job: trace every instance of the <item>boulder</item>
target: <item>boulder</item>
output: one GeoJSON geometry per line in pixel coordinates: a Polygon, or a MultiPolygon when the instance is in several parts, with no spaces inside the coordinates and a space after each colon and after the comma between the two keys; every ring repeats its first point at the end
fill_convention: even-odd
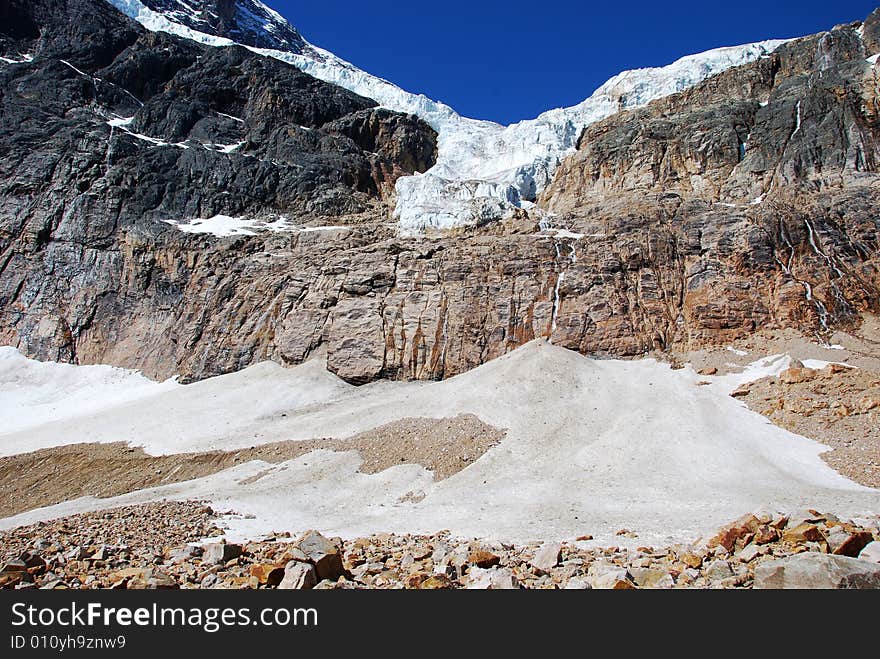
{"type": "Polygon", "coordinates": [[[241,545],[222,542],[205,545],[203,551],[202,562],[208,564],[224,564],[229,561],[237,558],[241,556],[243,549],[241,545]]]}
{"type": "Polygon", "coordinates": [[[880,563],[880,542],[874,541],[865,546],[858,555],[859,560],[864,560],[876,563],[880,563]]]}
{"type": "Polygon", "coordinates": [[[469,553],[467,560],[468,564],[478,566],[476,567],[486,569],[498,565],[500,562],[500,557],[493,553],[485,550],[476,550],[469,553]]]}
{"type": "Polygon", "coordinates": [[[534,557],[530,562],[530,565],[540,572],[546,573],[558,565],[561,558],[562,544],[555,542],[545,542],[536,553],[534,557]]]}
{"type": "Polygon", "coordinates": [[[666,589],[673,588],[675,584],[674,580],[671,574],[665,570],[650,568],[633,568],[629,570],[633,580],[640,588],[649,589],[666,589]]]}
{"type": "Polygon", "coordinates": [[[272,564],[255,564],[250,566],[250,575],[258,580],[259,585],[278,586],[286,575],[286,567],[272,564]]]}
{"type": "Polygon", "coordinates": [[[466,589],[490,589],[494,590],[503,589],[518,589],[519,585],[518,581],[510,568],[494,568],[490,569],[474,568],[468,572],[466,589]]]}
{"type": "Polygon", "coordinates": [[[744,398],[750,395],[751,391],[751,386],[748,384],[742,384],[729,395],[735,398],[744,398]]]}
{"type": "Polygon", "coordinates": [[[130,590],[178,589],[179,586],[175,579],[166,573],[152,568],[145,569],[137,569],[128,577],[124,579],[120,587],[130,590]]]}
{"type": "Polygon", "coordinates": [[[317,585],[318,581],[315,566],[310,563],[295,561],[290,561],[284,569],[284,574],[282,579],[278,585],[278,590],[288,590],[312,589],[317,585]]]}
{"type": "Polygon", "coordinates": [[[704,574],[706,576],[714,581],[720,581],[733,576],[733,571],[729,562],[721,559],[717,559],[704,567],[704,574]]]}
{"type": "Polygon", "coordinates": [[[564,589],[569,590],[583,590],[592,589],[590,582],[587,578],[581,577],[574,577],[569,579],[564,588],[564,589]]]}
{"type": "Polygon", "coordinates": [[[762,525],[759,519],[754,514],[748,514],[729,524],[722,527],[719,531],[708,543],[709,548],[723,546],[728,552],[732,552],[736,546],[737,542],[746,536],[756,534],[762,525]]]}
{"type": "Polygon", "coordinates": [[[832,554],[853,557],[858,557],[863,548],[873,541],[873,535],[867,531],[855,529],[848,529],[842,526],[835,526],[829,532],[827,538],[829,550],[832,554]]]}
{"type": "Polygon", "coordinates": [[[591,579],[590,583],[592,589],[609,589],[613,590],[630,589],[636,589],[637,587],[629,576],[628,572],[624,569],[605,573],[591,579]]]}
{"type": "Polygon", "coordinates": [[[166,559],[173,564],[178,564],[186,562],[203,555],[204,551],[202,547],[188,544],[168,550],[165,554],[166,559]]]}
{"type": "Polygon", "coordinates": [[[864,560],[812,552],[806,552],[790,557],[764,563],[756,567],[754,587],[759,589],[880,589],[880,566],[864,560]]]}
{"type": "Polygon", "coordinates": [[[588,573],[590,584],[592,589],[611,589],[615,590],[624,589],[636,589],[637,587],[632,578],[632,576],[627,569],[617,565],[601,561],[596,561],[590,567],[588,573]]]}
{"type": "Polygon", "coordinates": [[[752,561],[759,556],[765,554],[767,550],[763,547],[756,544],[750,544],[741,551],[737,556],[742,562],[747,563],[752,561]]]}
{"type": "Polygon", "coordinates": [[[793,544],[802,544],[808,542],[819,542],[825,540],[825,536],[817,525],[809,523],[802,523],[795,527],[786,529],[783,534],[783,541],[793,544]]]}
{"type": "Polygon", "coordinates": [[[46,570],[47,566],[46,561],[38,554],[26,551],[18,558],[24,565],[28,573],[32,575],[40,574],[46,570]]]}
{"type": "Polygon", "coordinates": [[[304,534],[297,544],[300,549],[315,567],[319,580],[336,580],[345,573],[341,551],[339,547],[317,531],[311,530],[304,534]]]}
{"type": "Polygon", "coordinates": [[[701,567],[703,563],[703,556],[694,552],[687,551],[680,554],[679,559],[689,568],[697,569],[701,567]]]}
{"type": "Polygon", "coordinates": [[[23,582],[27,576],[27,572],[19,570],[2,570],[0,573],[0,588],[11,588],[23,582]]]}
{"type": "Polygon", "coordinates": [[[441,574],[435,574],[420,582],[418,589],[434,590],[451,589],[453,588],[453,581],[448,577],[441,574]]]}

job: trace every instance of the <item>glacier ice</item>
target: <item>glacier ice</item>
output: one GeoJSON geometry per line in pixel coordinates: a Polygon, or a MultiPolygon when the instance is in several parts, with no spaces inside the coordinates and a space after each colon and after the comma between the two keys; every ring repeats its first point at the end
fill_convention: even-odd
{"type": "MultiPolygon", "coordinates": [[[[729,68],[749,63],[769,54],[787,40],[770,40],[746,45],[720,48],[682,58],[665,67],[630,70],[614,76],[577,106],[550,110],[533,119],[505,126],[493,122],[464,118],[446,104],[405,91],[388,81],[368,74],[329,52],[307,43],[297,52],[250,47],[252,51],[285,61],[313,76],[372,99],[387,109],[418,115],[438,132],[438,161],[428,172],[402,178],[397,181],[395,214],[401,234],[479,223],[510,214],[518,207],[529,207],[548,183],[562,160],[575,150],[577,140],[586,126],[627,108],[636,108],[661,97],[677,93],[729,68]]],[[[227,38],[199,32],[145,6],[138,0],[106,0],[151,30],[169,32],[210,45],[225,46],[235,43],[227,38]]],[[[256,0],[249,0],[250,4],[259,6],[277,22],[285,19],[256,0]]]]}

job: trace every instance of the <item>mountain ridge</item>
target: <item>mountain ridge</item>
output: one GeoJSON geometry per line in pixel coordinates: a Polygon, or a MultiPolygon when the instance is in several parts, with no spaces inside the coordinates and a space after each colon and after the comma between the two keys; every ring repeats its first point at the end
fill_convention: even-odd
{"type": "MultiPolygon", "coordinates": [[[[631,70],[615,75],[578,106],[549,110],[534,119],[503,126],[493,122],[464,118],[447,105],[401,90],[387,80],[377,78],[324,50],[306,43],[289,52],[260,48],[256,51],[287,61],[314,76],[373,99],[389,109],[415,114],[430,124],[439,134],[438,163],[423,176],[400,178],[397,183],[397,202],[394,214],[403,233],[417,233],[427,229],[445,229],[513,216],[520,207],[533,208],[538,194],[547,186],[561,160],[572,153],[581,131],[591,123],[624,108],[640,106],[652,100],[682,90],[732,66],[743,64],[768,54],[786,40],[773,40],[737,47],[725,47],[681,58],[666,67],[631,70]]],[[[221,47],[232,34],[216,31],[210,35],[192,34],[194,22],[176,23],[171,14],[155,14],[149,7],[166,6],[179,0],[107,0],[150,29],[165,30],[221,47]]]]}

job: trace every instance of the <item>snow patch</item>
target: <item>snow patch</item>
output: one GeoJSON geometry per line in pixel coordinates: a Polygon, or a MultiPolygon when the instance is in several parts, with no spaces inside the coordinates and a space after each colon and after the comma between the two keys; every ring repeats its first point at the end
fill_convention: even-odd
{"type": "Polygon", "coordinates": [[[8,64],[16,64],[29,63],[33,61],[34,57],[33,55],[27,54],[23,55],[19,54],[20,59],[14,59],[0,56],[0,62],[8,64]]]}
{"type": "Polygon", "coordinates": [[[63,64],[67,66],[75,72],[80,75],[92,79],[91,75],[86,73],[75,66],[66,60],[60,59],[59,61],[63,64]]]}
{"type": "Polygon", "coordinates": [[[283,215],[272,220],[230,216],[219,214],[209,218],[198,218],[184,221],[164,220],[184,233],[197,234],[208,234],[218,237],[245,236],[253,236],[266,231],[273,233],[300,233],[342,231],[350,230],[349,226],[335,225],[304,227],[298,226],[283,215]]]}
{"type": "Polygon", "coordinates": [[[134,117],[117,117],[107,121],[107,124],[114,128],[118,127],[122,128],[130,126],[134,120],[134,117]]]}
{"type": "Polygon", "coordinates": [[[227,145],[220,144],[216,144],[212,145],[214,149],[222,153],[226,154],[230,154],[236,151],[246,144],[245,140],[241,142],[227,145]]]}
{"type": "Polygon", "coordinates": [[[179,230],[185,233],[196,234],[209,234],[219,237],[226,237],[243,235],[250,236],[257,235],[258,228],[272,232],[279,232],[287,230],[292,226],[283,218],[267,223],[251,218],[235,217],[219,214],[209,218],[203,219],[199,218],[186,221],[165,220],[165,222],[172,225],[179,230]]]}
{"type": "Polygon", "coordinates": [[[294,410],[337,398],[354,388],[329,373],[321,360],[307,362],[291,369],[270,363],[257,364],[243,371],[188,385],[180,384],[174,379],[159,383],[148,379],[136,371],[104,366],[79,366],[30,360],[11,347],[0,348],[0,457],[75,443],[107,443],[123,441],[157,455],[220,449],[231,450],[279,440],[268,429],[294,410]]]}
{"type": "Polygon", "coordinates": [[[801,360],[805,368],[816,370],[820,370],[832,364],[844,366],[851,368],[856,368],[842,362],[836,362],[814,359],[805,359],[801,360]]]}
{"type": "Polygon", "coordinates": [[[225,118],[232,120],[239,123],[245,123],[244,119],[227,114],[219,112],[217,112],[218,115],[225,118]]]}

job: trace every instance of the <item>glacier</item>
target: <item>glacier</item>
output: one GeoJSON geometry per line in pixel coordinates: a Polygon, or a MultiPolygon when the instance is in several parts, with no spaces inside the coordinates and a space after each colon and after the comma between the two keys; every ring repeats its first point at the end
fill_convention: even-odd
{"type": "MultiPolygon", "coordinates": [[[[517,208],[531,208],[563,159],[574,151],[584,127],[626,109],[637,108],[659,98],[685,90],[714,75],[769,55],[789,39],[778,39],[717,49],[684,57],[664,67],[629,70],[612,77],[579,105],[550,110],[533,119],[505,126],[493,122],[463,117],[448,105],[419,94],[409,93],[388,81],[372,75],[303,39],[296,48],[282,50],[241,43],[252,51],[290,63],[306,73],[376,101],[381,107],[419,116],[438,132],[438,156],[436,164],[423,174],[399,178],[396,184],[396,207],[394,213],[401,234],[408,235],[486,222],[513,214],[517,208]]],[[[183,8],[194,14],[193,2],[179,2],[180,9],[173,12],[156,11],[138,0],[106,0],[150,30],[167,32],[213,46],[229,46],[238,43],[228,38],[196,30],[180,21],[183,8]]],[[[248,5],[239,15],[246,17],[250,33],[261,27],[264,31],[298,33],[285,19],[258,0],[238,0],[248,5]]]]}

